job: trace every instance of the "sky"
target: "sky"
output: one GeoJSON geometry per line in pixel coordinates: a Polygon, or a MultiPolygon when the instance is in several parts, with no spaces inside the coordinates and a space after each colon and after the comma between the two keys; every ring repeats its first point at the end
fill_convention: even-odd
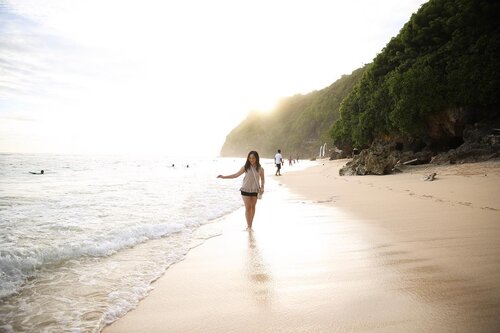
{"type": "Polygon", "coordinates": [[[399,31],[426,0],[254,0],[250,1],[230,0],[143,0],[139,1],[117,0],[0,0],[0,152],[94,154],[141,154],[218,156],[226,135],[252,111],[270,112],[280,99],[300,93],[304,94],[327,87],[339,78],[370,62],[399,31]]]}

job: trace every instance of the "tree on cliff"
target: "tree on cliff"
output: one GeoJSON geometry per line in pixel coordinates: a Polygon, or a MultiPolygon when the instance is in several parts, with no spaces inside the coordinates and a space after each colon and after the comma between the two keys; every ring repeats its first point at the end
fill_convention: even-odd
{"type": "Polygon", "coordinates": [[[500,104],[500,9],[500,1],[462,0],[432,0],[422,6],[419,10],[374,60],[352,92],[345,98],[340,108],[340,119],[332,126],[331,135],[337,144],[347,146],[355,145],[361,147],[369,145],[374,139],[393,136],[419,137],[426,141],[426,124],[432,116],[449,109],[463,109],[483,112],[487,110],[498,111],[500,104]]]}

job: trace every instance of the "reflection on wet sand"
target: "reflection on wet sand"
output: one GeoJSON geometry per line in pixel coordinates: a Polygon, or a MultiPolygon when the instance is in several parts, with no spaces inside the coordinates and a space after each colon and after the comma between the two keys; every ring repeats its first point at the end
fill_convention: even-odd
{"type": "Polygon", "coordinates": [[[250,282],[250,288],[256,300],[259,305],[268,308],[271,304],[273,299],[272,280],[268,267],[262,258],[254,232],[250,231],[248,233],[248,252],[246,270],[247,275],[250,282]]]}

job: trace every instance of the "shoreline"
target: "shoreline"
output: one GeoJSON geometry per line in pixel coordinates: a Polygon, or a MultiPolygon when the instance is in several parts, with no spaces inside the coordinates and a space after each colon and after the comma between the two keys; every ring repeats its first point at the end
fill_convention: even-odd
{"type": "Polygon", "coordinates": [[[105,328],[102,332],[274,332],[278,331],[293,332],[368,331],[392,332],[407,331],[469,331],[490,332],[500,325],[499,311],[500,303],[500,265],[497,258],[500,254],[500,162],[484,162],[471,165],[437,166],[435,170],[423,167],[413,168],[401,174],[386,176],[339,177],[338,169],[345,161],[325,161],[309,169],[293,172],[293,168],[285,168],[283,177],[271,177],[280,184],[257,205],[254,233],[244,232],[244,211],[240,209],[228,215],[220,224],[222,235],[208,240],[188,253],[183,261],[172,266],[153,285],[154,289],[135,309],[105,328]],[[422,175],[437,171],[436,181],[421,181],[422,175]]]}

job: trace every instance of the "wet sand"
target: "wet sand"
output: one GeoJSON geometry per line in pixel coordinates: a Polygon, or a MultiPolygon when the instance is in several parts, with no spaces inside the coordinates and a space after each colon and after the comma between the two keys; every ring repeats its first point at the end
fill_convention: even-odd
{"type": "Polygon", "coordinates": [[[283,177],[268,177],[280,183],[269,187],[264,199],[258,203],[253,233],[245,232],[244,211],[240,209],[220,221],[202,227],[220,229],[222,235],[208,240],[188,253],[185,260],[169,268],[164,276],[155,282],[153,291],[136,308],[104,330],[104,332],[404,332],[495,332],[500,325],[500,196],[500,163],[494,162],[442,167],[415,167],[402,174],[387,176],[338,177],[338,168],[346,161],[325,161],[304,171],[290,172],[294,167],[284,167],[283,177]],[[421,181],[422,175],[437,172],[436,181],[421,181]]]}

